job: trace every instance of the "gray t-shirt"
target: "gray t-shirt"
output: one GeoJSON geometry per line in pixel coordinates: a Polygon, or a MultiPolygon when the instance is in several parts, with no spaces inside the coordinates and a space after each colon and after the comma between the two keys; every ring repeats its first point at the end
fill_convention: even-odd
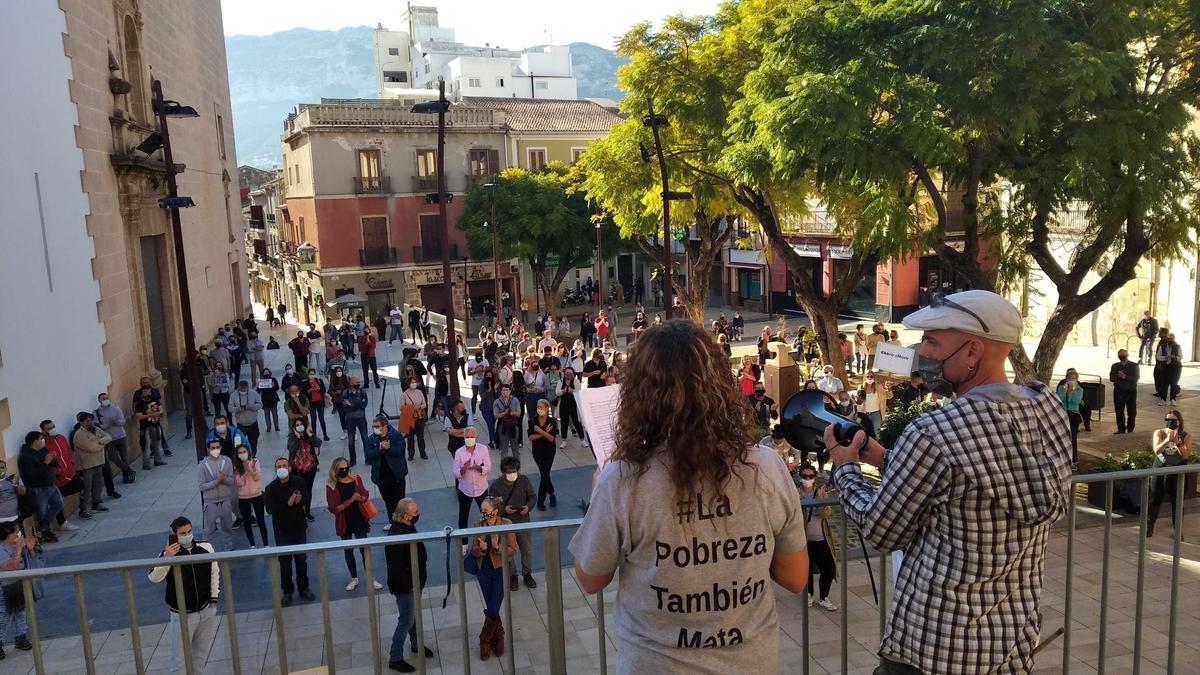
{"type": "Polygon", "coordinates": [[[722,496],[693,493],[689,500],[679,501],[663,460],[653,460],[640,478],[628,462],[615,462],[606,467],[597,481],[590,509],[568,548],[586,573],[600,577],[620,570],[614,630],[621,639],[617,669],[619,673],[703,672],[727,674],[752,670],[770,674],[778,671],[778,623],[770,565],[775,551],[794,552],[807,547],[799,496],[779,455],[767,449],[755,446],[747,454],[748,466],[737,466],[722,496]]]}

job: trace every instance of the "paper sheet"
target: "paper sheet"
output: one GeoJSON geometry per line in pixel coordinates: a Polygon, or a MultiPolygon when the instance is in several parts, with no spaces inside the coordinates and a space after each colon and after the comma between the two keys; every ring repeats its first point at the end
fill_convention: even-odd
{"type": "Polygon", "coordinates": [[[609,385],[603,387],[582,389],[575,393],[578,410],[599,468],[603,469],[608,463],[615,448],[615,435],[620,389],[620,385],[609,385]]]}

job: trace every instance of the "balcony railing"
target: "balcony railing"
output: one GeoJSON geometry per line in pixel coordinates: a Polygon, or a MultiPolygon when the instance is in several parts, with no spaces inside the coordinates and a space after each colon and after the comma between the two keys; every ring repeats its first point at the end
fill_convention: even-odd
{"type": "MultiPolygon", "coordinates": [[[[36,674],[94,669],[94,656],[110,635],[93,627],[92,618],[107,612],[128,613],[119,630],[131,651],[127,659],[137,673],[146,672],[150,655],[164,648],[170,637],[140,622],[147,612],[144,576],[148,568],[165,565],[176,580],[177,603],[184,604],[182,566],[215,563],[222,578],[218,614],[225,625],[201,645],[190,642],[196,614],[182,613],[178,627],[180,661],[191,666],[193,653],[201,664],[242,663],[242,650],[264,656],[239,628],[267,617],[266,633],[254,639],[271,645],[279,662],[262,668],[264,672],[289,672],[316,667],[333,673],[349,667],[347,651],[336,649],[335,618],[366,615],[365,635],[375,672],[385,669],[388,656],[379,639],[390,635],[394,624],[381,621],[384,593],[367,582],[359,594],[336,600],[330,589],[338,580],[329,571],[345,551],[360,549],[367,579],[383,577],[385,546],[407,546],[414,561],[421,542],[429,549],[428,584],[413,597],[417,643],[413,659],[418,670],[439,666],[461,672],[479,667],[471,648],[479,627],[478,595],[463,569],[463,552],[457,538],[523,532],[542,539],[542,569],[535,571],[544,590],[512,592],[502,583],[506,651],[499,659],[508,673],[533,656],[546,660],[548,673],[606,671],[612,639],[609,625],[615,588],[592,596],[582,594],[572,579],[564,543],[581,521],[576,519],[443,531],[437,525],[422,533],[195,555],[92,563],[0,572],[0,585],[17,584],[25,598],[36,674]],[[284,607],[279,589],[279,557],[309,555],[315,601],[284,607]],[[594,641],[584,656],[568,654],[567,630],[573,631],[571,642],[594,641]],[[271,585],[270,598],[260,599],[244,591],[248,585],[271,585]],[[437,637],[437,664],[424,660],[424,646],[437,637]],[[113,603],[112,582],[124,584],[124,602],[113,603]],[[448,589],[456,597],[449,609],[440,609],[438,601],[448,589]],[[443,546],[449,561],[448,577],[441,563],[443,546]],[[34,593],[42,589],[46,600],[35,604],[34,593]]],[[[1042,670],[1064,672],[1084,669],[1075,661],[1094,659],[1114,672],[1137,672],[1145,657],[1168,673],[1191,672],[1177,661],[1177,646],[1182,645],[1177,617],[1191,618],[1194,594],[1180,593],[1182,551],[1179,530],[1148,543],[1146,515],[1152,481],[1175,475],[1173,506],[1176,522],[1182,523],[1185,477],[1200,471],[1198,464],[1075,476],[1071,487],[1094,487],[1104,505],[1098,510],[1068,505],[1064,526],[1051,531],[1042,602],[1044,621],[1037,663],[1042,670]],[[1140,516],[1121,520],[1114,512],[1114,483],[1139,485],[1140,516]],[[1077,528],[1077,518],[1089,520],[1089,527],[1077,528]]],[[[846,518],[835,515],[840,621],[815,620],[802,597],[776,591],[781,623],[790,622],[797,629],[780,635],[782,641],[795,634],[795,655],[785,666],[787,672],[808,673],[812,664],[846,673],[854,663],[876,663],[878,657],[860,645],[876,643],[888,622],[889,598],[894,589],[888,555],[867,551],[866,558],[857,555],[859,534],[846,518]],[[876,597],[861,591],[869,583],[879,591],[876,597]]],[[[514,562],[503,545],[501,582],[508,580],[514,562]]],[[[804,507],[831,505],[838,511],[837,499],[804,500],[804,507]]],[[[412,565],[413,588],[420,588],[419,569],[412,565]]],[[[161,617],[161,585],[152,596],[161,617]]]]}
{"type": "MultiPolygon", "coordinates": [[[[440,244],[427,244],[413,247],[413,262],[419,263],[442,262],[442,249],[440,244]]],[[[457,244],[450,244],[449,249],[449,258],[453,261],[459,260],[457,244]]]]}
{"type": "Polygon", "coordinates": [[[836,220],[827,210],[814,210],[802,216],[786,218],[780,223],[782,233],[786,236],[808,236],[812,235],[829,236],[833,234],[836,228],[836,220]]]}
{"type": "Polygon", "coordinates": [[[468,189],[475,187],[476,185],[489,182],[493,178],[493,174],[465,174],[465,182],[468,189]]]}
{"type": "Polygon", "coordinates": [[[364,267],[373,266],[388,266],[397,264],[396,248],[392,247],[380,247],[372,248],[360,249],[360,265],[364,267]]]}
{"type": "Polygon", "coordinates": [[[437,179],[434,174],[429,176],[412,176],[413,192],[422,193],[437,191],[437,179]]]}
{"type": "MultiPolygon", "coordinates": [[[[283,138],[311,127],[391,127],[424,128],[435,133],[437,125],[437,116],[414,113],[406,106],[399,105],[397,101],[365,101],[358,103],[316,104],[302,104],[298,113],[288,116],[283,125],[283,138]]],[[[502,130],[505,122],[504,111],[453,106],[444,120],[449,131],[468,129],[502,130]]]]}
{"type": "Polygon", "coordinates": [[[355,194],[391,193],[390,177],[386,176],[369,176],[365,177],[353,177],[355,194]]]}

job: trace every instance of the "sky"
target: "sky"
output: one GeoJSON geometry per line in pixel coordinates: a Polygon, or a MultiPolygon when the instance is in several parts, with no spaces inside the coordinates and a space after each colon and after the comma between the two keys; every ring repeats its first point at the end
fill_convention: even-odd
{"type": "MultiPolygon", "coordinates": [[[[488,43],[514,49],[545,43],[563,44],[582,41],[609,48],[631,25],[646,20],[656,23],[668,15],[682,12],[687,15],[708,14],[716,10],[720,0],[605,0],[593,3],[574,0],[422,0],[413,4],[438,6],[440,26],[455,28],[458,42],[476,45],[488,43]]],[[[406,3],[400,0],[222,0],[225,35],[264,35],[294,28],[329,29],[382,23],[387,28],[398,29],[406,3]]]]}

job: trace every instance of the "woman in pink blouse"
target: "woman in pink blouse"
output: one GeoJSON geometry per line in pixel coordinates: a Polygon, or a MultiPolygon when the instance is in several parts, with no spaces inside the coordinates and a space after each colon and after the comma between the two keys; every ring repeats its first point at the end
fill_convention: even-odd
{"type": "Polygon", "coordinates": [[[455,451],[452,472],[457,482],[457,494],[459,506],[458,528],[467,527],[472,500],[477,505],[481,504],[486,496],[489,484],[489,477],[492,466],[488,445],[478,442],[476,429],[468,427],[464,433],[465,445],[455,451]]]}

